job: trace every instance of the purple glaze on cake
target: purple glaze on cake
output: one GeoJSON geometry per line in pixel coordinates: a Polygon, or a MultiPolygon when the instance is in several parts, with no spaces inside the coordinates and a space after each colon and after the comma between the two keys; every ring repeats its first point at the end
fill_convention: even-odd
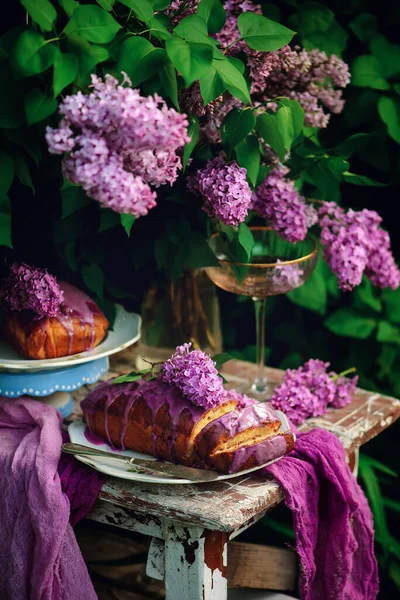
{"type": "Polygon", "coordinates": [[[92,349],[95,339],[94,314],[102,315],[102,312],[88,295],[74,286],[65,282],[59,282],[59,286],[63,293],[64,298],[59,311],[54,317],[63,325],[67,332],[69,337],[69,353],[71,352],[74,334],[73,319],[78,318],[82,327],[89,325],[91,333],[91,338],[88,350],[92,349]]]}
{"type": "Polygon", "coordinates": [[[254,445],[243,447],[233,451],[233,459],[229,467],[228,473],[237,473],[250,457],[254,457],[257,466],[261,466],[268,462],[284,455],[287,451],[287,442],[285,436],[277,434],[279,435],[274,435],[254,445]]]}
{"type": "MultiPolygon", "coordinates": [[[[153,428],[157,412],[164,404],[168,403],[168,409],[171,419],[171,438],[169,442],[170,451],[174,446],[180,419],[186,414],[190,414],[190,422],[194,424],[207,412],[204,408],[193,405],[187,401],[179,389],[163,382],[159,379],[149,381],[143,380],[130,383],[114,384],[107,382],[99,385],[82,401],[81,405],[85,419],[91,433],[94,433],[90,425],[91,420],[94,416],[100,401],[105,400],[103,408],[106,434],[110,445],[113,446],[108,427],[108,418],[110,409],[117,398],[123,395],[126,399],[120,410],[119,416],[122,422],[119,442],[121,448],[125,449],[125,438],[131,409],[138,400],[145,398],[146,403],[150,410],[153,428]]],[[[153,432],[153,452],[157,456],[155,436],[153,432]]],[[[188,428],[187,435],[191,434],[188,428]]]]}

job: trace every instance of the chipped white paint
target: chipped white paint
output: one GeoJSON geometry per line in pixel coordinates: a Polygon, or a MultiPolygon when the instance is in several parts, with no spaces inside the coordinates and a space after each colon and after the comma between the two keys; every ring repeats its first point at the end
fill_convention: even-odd
{"type": "Polygon", "coordinates": [[[217,534],[205,531],[199,528],[187,528],[171,525],[166,529],[165,550],[165,572],[166,600],[227,600],[227,581],[226,577],[227,557],[227,544],[226,535],[219,533],[217,534]],[[224,536],[224,539],[217,539],[217,536],[224,536]],[[215,540],[209,536],[215,536],[215,540]]]}
{"type": "Polygon", "coordinates": [[[148,576],[158,580],[163,580],[165,576],[165,541],[157,538],[152,538],[149,549],[146,567],[146,573],[148,576]]]}

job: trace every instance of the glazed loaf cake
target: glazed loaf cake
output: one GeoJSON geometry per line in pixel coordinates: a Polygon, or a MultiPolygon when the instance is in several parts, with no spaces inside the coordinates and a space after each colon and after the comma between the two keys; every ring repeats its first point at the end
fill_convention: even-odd
{"type": "Polygon", "coordinates": [[[24,357],[34,359],[46,359],[62,357],[90,350],[99,344],[107,334],[108,322],[105,316],[93,300],[80,290],[64,281],[58,284],[64,293],[64,299],[59,312],[56,316],[36,319],[28,311],[22,312],[11,312],[6,314],[3,329],[3,333],[6,338],[24,357]]]}
{"type": "Polygon", "coordinates": [[[275,412],[266,405],[250,401],[247,406],[239,407],[237,399],[228,399],[219,406],[207,409],[193,405],[182,394],[179,389],[164,382],[157,378],[149,381],[141,380],[137,382],[117,384],[107,382],[96,387],[83,401],[81,405],[88,430],[89,442],[95,436],[107,441],[112,447],[127,448],[152,455],[160,459],[187,465],[214,469],[221,473],[231,473],[262,464],[284,454],[293,448],[294,438],[291,433],[282,435],[278,433],[282,423],[275,412]]]}

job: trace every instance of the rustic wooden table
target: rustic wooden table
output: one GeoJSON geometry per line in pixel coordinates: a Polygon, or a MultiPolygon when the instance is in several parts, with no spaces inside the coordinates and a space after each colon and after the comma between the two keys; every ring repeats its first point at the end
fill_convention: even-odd
{"type": "MultiPolygon", "coordinates": [[[[152,537],[147,563],[147,574],[157,579],[165,579],[166,591],[166,600],[227,600],[227,543],[264,516],[270,510],[283,500],[282,489],[274,482],[252,475],[238,477],[228,481],[205,484],[181,485],[153,485],[110,478],[103,487],[94,508],[87,518],[147,535],[152,537]]],[[[379,434],[400,416],[400,400],[375,393],[357,389],[351,404],[342,409],[330,410],[321,417],[309,420],[298,429],[305,431],[315,427],[321,427],[337,435],[345,448],[350,466],[356,473],[358,452],[360,446],[379,434]]],[[[254,378],[255,365],[236,360],[225,364],[224,375],[233,384],[254,378]]],[[[114,374],[132,370],[132,356],[128,353],[113,360],[111,367],[114,374]]],[[[266,369],[269,378],[278,383],[282,375],[282,370],[266,369]]],[[[79,399],[88,392],[81,388],[76,395],[77,405],[74,417],[79,416],[79,399]]]]}

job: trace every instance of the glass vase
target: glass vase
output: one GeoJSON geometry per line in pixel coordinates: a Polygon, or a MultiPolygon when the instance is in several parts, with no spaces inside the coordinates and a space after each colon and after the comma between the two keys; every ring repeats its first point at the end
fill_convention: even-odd
{"type": "Polygon", "coordinates": [[[171,356],[177,346],[191,341],[193,349],[200,349],[212,355],[222,352],[222,339],[218,296],[215,287],[206,274],[204,268],[196,270],[185,270],[176,282],[153,283],[148,290],[144,298],[141,309],[142,324],[140,341],[138,345],[136,364],[137,369],[143,369],[149,366],[145,361],[156,363],[162,362],[171,356]]]}

